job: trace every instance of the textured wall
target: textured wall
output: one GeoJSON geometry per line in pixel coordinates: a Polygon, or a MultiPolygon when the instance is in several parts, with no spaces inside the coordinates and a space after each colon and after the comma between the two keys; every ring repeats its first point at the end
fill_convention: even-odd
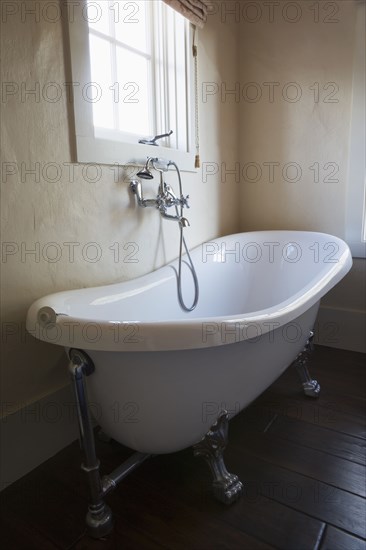
{"type": "MultiPolygon", "coordinates": [[[[240,41],[240,77],[242,85],[251,82],[255,84],[245,90],[240,109],[241,135],[241,163],[254,163],[241,180],[241,229],[286,228],[324,231],[344,238],[344,232],[349,146],[349,131],[351,112],[355,17],[354,2],[314,3],[299,1],[291,5],[282,1],[271,17],[263,2],[257,3],[263,7],[262,15],[255,24],[243,20],[240,41]]],[[[254,12],[248,12],[248,16],[254,19],[254,12]]]]}
{"type": "MultiPolygon", "coordinates": [[[[319,231],[346,238],[347,197],[350,184],[350,130],[357,2],[342,0],[337,2],[281,2],[271,8],[266,1],[243,5],[240,14],[240,144],[240,230],[281,229],[293,229],[319,231]]],[[[365,303],[365,277],[366,261],[359,259],[344,280],[321,301],[327,309],[327,317],[320,317],[318,335],[322,344],[364,351],[365,303]],[[336,326],[336,336],[332,339],[328,337],[329,325],[336,326]]],[[[360,165],[360,178],[364,178],[364,158],[360,165]]]]}
{"type": "MultiPolygon", "coordinates": [[[[65,92],[58,101],[52,102],[51,81],[62,85],[71,79],[65,54],[64,31],[62,21],[50,22],[55,16],[53,12],[42,11],[48,2],[37,2],[11,2],[2,26],[3,81],[8,84],[2,104],[2,162],[12,163],[3,166],[1,211],[3,248],[2,267],[2,298],[3,356],[1,377],[5,414],[54,391],[68,382],[63,349],[34,340],[25,334],[24,323],[27,310],[33,300],[46,294],[65,289],[96,285],[129,279],[152,270],[178,255],[178,226],[163,221],[155,210],[137,210],[134,198],[129,195],[127,181],[115,181],[114,172],[107,166],[101,166],[99,172],[72,163],[73,151],[71,107],[65,92]],[[38,6],[40,16],[28,13],[33,4],[38,6]],[[25,94],[35,88],[36,94],[25,94]],[[27,169],[35,170],[36,174],[29,173],[27,169]],[[37,250],[34,255],[26,250],[37,250]],[[118,247],[119,261],[115,255],[118,247]]],[[[238,230],[239,208],[235,193],[226,193],[218,174],[203,184],[201,170],[194,174],[183,174],[184,193],[190,194],[191,209],[186,213],[192,226],[185,232],[190,248],[208,239],[238,230]]],[[[199,34],[200,76],[201,80],[234,79],[236,74],[236,31],[213,15],[208,26],[199,34]],[[225,42],[225,49],[217,46],[217,32],[225,42]]],[[[236,119],[236,105],[221,104],[217,105],[201,104],[200,115],[201,125],[202,161],[220,163],[222,158],[237,157],[237,135],[231,131],[236,119]]],[[[155,193],[157,187],[148,182],[147,188],[155,193]]],[[[176,189],[177,182],[172,175],[170,181],[176,189]]]]}

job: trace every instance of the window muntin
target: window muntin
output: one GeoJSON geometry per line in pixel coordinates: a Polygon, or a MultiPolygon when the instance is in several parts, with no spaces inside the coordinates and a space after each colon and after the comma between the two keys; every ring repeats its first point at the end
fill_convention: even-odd
{"type": "Polygon", "coordinates": [[[360,2],[357,6],[357,15],[352,90],[352,105],[350,137],[347,200],[346,223],[346,240],[351,249],[353,257],[366,257],[366,165],[365,98],[366,88],[365,81],[366,77],[365,70],[365,55],[366,45],[365,28],[364,24],[365,18],[365,4],[360,2]]]}
{"type": "Polygon", "coordinates": [[[164,156],[180,162],[182,169],[194,170],[192,87],[191,28],[185,19],[159,0],[118,0],[83,1],[78,11],[80,24],[77,29],[77,13],[69,25],[73,76],[78,76],[81,86],[90,85],[87,99],[80,97],[80,90],[74,88],[75,96],[75,115],[78,162],[129,162],[151,155],[157,156],[157,147],[138,144],[139,139],[174,130],[171,137],[160,141],[161,149],[158,156],[164,156]],[[121,150],[122,144],[125,159],[116,159],[113,152],[121,150]]]}

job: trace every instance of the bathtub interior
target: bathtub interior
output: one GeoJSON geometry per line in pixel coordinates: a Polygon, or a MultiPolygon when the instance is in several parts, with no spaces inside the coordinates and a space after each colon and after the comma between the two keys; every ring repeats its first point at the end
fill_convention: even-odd
{"type": "MultiPolygon", "coordinates": [[[[58,303],[54,303],[56,311],[82,319],[96,319],[100,321],[117,321],[121,320],[146,322],[242,315],[285,305],[297,299],[316,286],[320,286],[326,281],[336,277],[347,250],[339,245],[344,243],[327,235],[321,240],[318,234],[299,232],[259,232],[251,234],[240,234],[218,239],[214,242],[202,244],[191,253],[196,268],[200,290],[199,302],[195,310],[189,313],[181,311],[177,299],[176,262],[135,280],[102,287],[65,292],[54,295],[58,303]]],[[[183,267],[183,295],[187,305],[193,301],[194,291],[193,282],[188,267],[183,267]]]]}

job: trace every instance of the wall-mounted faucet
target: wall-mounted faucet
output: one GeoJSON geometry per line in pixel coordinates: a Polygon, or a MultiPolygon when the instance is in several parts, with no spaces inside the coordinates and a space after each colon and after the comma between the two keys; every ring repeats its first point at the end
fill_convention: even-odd
{"type": "Polygon", "coordinates": [[[189,312],[196,308],[199,297],[199,286],[197,276],[183,233],[183,229],[190,225],[187,219],[183,215],[183,207],[189,208],[188,201],[189,196],[183,195],[180,171],[177,165],[174,161],[170,161],[153,157],[148,157],[145,166],[137,173],[137,177],[142,179],[149,180],[153,179],[153,175],[151,171],[150,166],[160,173],[160,180],[157,197],[153,199],[146,199],[143,197],[142,186],[140,179],[133,179],[130,183],[130,188],[137,198],[138,204],[143,207],[154,207],[158,209],[162,217],[169,220],[177,221],[179,224],[180,232],[179,255],[177,277],[177,286],[178,300],[181,307],[184,311],[189,312]],[[191,306],[186,306],[182,293],[182,263],[186,264],[192,275],[194,286],[194,298],[191,306]],[[174,167],[177,173],[179,184],[179,197],[176,196],[171,186],[164,181],[163,173],[168,171],[170,166],[174,167]],[[168,214],[167,211],[171,206],[175,206],[175,215],[168,214]],[[183,245],[186,252],[187,260],[182,260],[183,249],[183,245]]]}
{"type": "Polygon", "coordinates": [[[141,181],[135,179],[130,182],[130,188],[137,198],[138,204],[143,207],[156,207],[164,218],[170,220],[177,221],[182,227],[186,227],[190,225],[187,219],[182,216],[182,208],[185,207],[189,208],[188,200],[189,196],[184,197],[182,191],[180,181],[180,199],[175,195],[171,186],[164,181],[163,173],[168,171],[170,165],[175,165],[175,163],[154,157],[148,157],[145,166],[136,174],[139,178],[147,180],[153,179],[153,175],[150,169],[150,166],[160,173],[160,182],[157,195],[155,199],[145,199],[143,196],[141,181]],[[176,208],[176,215],[167,214],[167,209],[173,206],[176,208]],[[181,207],[181,214],[178,213],[178,207],[181,207]]]}

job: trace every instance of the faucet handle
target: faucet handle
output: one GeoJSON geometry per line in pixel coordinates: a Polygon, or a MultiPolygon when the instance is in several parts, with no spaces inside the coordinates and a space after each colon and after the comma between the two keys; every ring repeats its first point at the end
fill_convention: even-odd
{"type": "Polygon", "coordinates": [[[158,146],[159,144],[155,141],[162,139],[160,138],[168,137],[173,133],[173,129],[168,132],[163,134],[157,135],[154,137],[152,137],[140,139],[138,143],[143,144],[158,146]]]}
{"type": "Polygon", "coordinates": [[[188,203],[189,196],[188,194],[185,198],[182,194],[180,201],[181,206],[185,207],[190,208],[189,204],[188,203]]]}

